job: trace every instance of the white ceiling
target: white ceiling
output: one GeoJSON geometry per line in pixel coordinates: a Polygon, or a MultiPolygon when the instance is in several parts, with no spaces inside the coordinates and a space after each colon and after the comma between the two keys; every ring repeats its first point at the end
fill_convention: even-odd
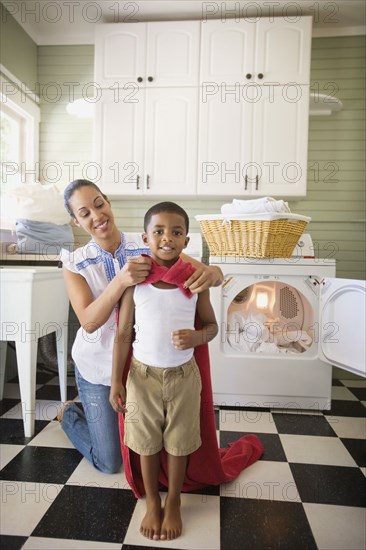
{"type": "Polygon", "coordinates": [[[288,18],[304,15],[313,15],[313,36],[331,36],[355,34],[366,34],[365,0],[299,0],[295,1],[285,0],[228,1],[178,0],[151,0],[133,1],[101,0],[97,1],[83,0],[1,0],[17,21],[38,45],[79,44],[94,44],[94,29],[96,24],[100,23],[171,20],[178,19],[232,18],[245,19],[262,16],[282,16],[288,18]]]}

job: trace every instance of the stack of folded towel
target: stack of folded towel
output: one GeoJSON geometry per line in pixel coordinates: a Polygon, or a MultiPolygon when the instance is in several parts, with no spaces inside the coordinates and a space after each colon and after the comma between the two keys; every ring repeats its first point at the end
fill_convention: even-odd
{"type": "Polygon", "coordinates": [[[276,200],[270,196],[252,200],[243,200],[233,199],[232,203],[222,205],[221,210],[222,215],[233,217],[238,215],[269,212],[284,213],[289,213],[291,212],[287,202],[280,200],[276,200]]]}

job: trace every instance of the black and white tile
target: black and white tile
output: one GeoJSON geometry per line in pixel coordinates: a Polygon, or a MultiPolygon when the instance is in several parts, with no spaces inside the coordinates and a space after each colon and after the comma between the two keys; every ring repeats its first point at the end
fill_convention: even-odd
{"type": "MultiPolygon", "coordinates": [[[[113,476],[98,472],[75,450],[55,419],[60,405],[57,377],[38,372],[37,381],[36,434],[31,438],[24,438],[17,379],[5,385],[4,398],[0,405],[1,445],[0,461],[1,471],[1,545],[8,550],[67,550],[128,550],[169,548],[192,550],[292,549],[303,550],[365,549],[366,500],[366,383],[361,380],[334,380],[332,410],[323,412],[299,411],[282,411],[266,409],[222,409],[215,412],[218,440],[222,448],[241,435],[254,432],[261,440],[265,449],[262,459],[245,470],[232,482],[198,492],[182,495],[183,536],[173,541],[156,542],[145,539],[138,531],[144,511],[144,500],[135,500],[122,470],[113,476]]],[[[74,398],[76,394],[73,377],[69,378],[68,399],[74,398]]]]}

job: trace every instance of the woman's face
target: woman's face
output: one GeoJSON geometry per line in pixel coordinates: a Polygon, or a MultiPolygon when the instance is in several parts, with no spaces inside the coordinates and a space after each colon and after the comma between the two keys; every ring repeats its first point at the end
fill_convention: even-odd
{"type": "Polygon", "coordinates": [[[89,233],[95,240],[104,239],[112,235],[116,228],[113,213],[109,202],[105,200],[99,190],[91,186],[85,186],[76,190],[73,194],[69,202],[75,218],[75,223],[89,233]]]}

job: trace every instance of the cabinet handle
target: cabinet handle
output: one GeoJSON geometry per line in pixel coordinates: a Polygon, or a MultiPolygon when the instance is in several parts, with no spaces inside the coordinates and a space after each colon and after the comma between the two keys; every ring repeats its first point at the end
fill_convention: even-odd
{"type": "Polygon", "coordinates": [[[245,179],[245,190],[247,190],[248,182],[248,177],[246,174],[245,179]]]}
{"type": "Polygon", "coordinates": [[[150,177],[151,176],[147,175],[146,182],[147,189],[150,189],[150,177]]]}
{"type": "Polygon", "coordinates": [[[258,76],[259,79],[263,79],[264,75],[261,73],[259,73],[258,76]]]}
{"type": "Polygon", "coordinates": [[[259,178],[257,174],[256,176],[256,190],[258,190],[259,182],[259,178]]]}
{"type": "Polygon", "coordinates": [[[153,81],[153,77],[149,76],[148,79],[149,82],[152,82],[153,81]]]}
{"type": "Polygon", "coordinates": [[[140,84],[143,80],[143,78],[142,77],[138,77],[137,80],[140,84]]]}
{"type": "Polygon", "coordinates": [[[248,73],[246,75],[246,79],[251,79],[252,78],[252,74],[248,73]]]}
{"type": "Polygon", "coordinates": [[[136,182],[136,189],[139,190],[140,188],[139,181],[140,183],[140,177],[141,176],[137,175],[136,182]]]}

